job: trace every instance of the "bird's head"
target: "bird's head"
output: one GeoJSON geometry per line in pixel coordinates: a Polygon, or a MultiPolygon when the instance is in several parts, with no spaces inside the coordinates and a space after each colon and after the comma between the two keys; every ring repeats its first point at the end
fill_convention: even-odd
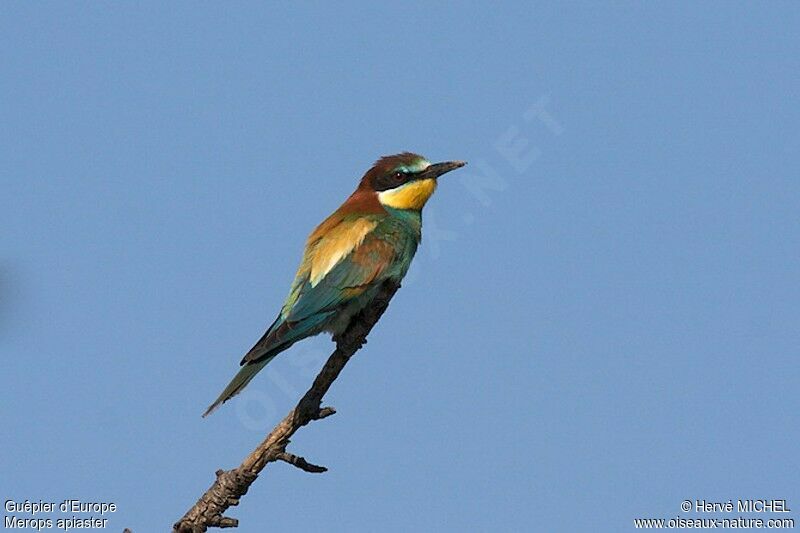
{"type": "Polygon", "coordinates": [[[421,210],[436,188],[437,184],[437,178],[450,171],[465,165],[464,161],[452,161],[432,164],[422,156],[408,152],[399,154],[381,157],[363,177],[359,189],[372,191],[376,194],[380,203],[385,207],[406,210],[421,210]]]}

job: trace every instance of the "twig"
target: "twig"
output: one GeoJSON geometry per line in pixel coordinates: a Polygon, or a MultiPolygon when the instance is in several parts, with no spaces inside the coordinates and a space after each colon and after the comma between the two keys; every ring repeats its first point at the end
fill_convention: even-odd
{"type": "Polygon", "coordinates": [[[354,317],[347,329],[340,335],[335,337],[336,347],[309,389],[295,407],[244,460],[239,467],[228,471],[218,470],[216,474],[217,478],[211,486],[195,504],[173,527],[173,533],[205,533],[209,527],[238,527],[238,520],[222,515],[231,506],[238,505],[241,498],[269,462],[284,461],[307,472],[318,473],[326,471],[325,467],[312,464],[300,457],[285,451],[291,438],[297,430],[311,421],[325,418],[337,412],[331,407],[320,407],[323,397],[354,353],[366,343],[366,337],[387,307],[392,297],[400,286],[398,281],[386,281],[380,288],[376,296],[367,307],[354,317]]]}
{"type": "Polygon", "coordinates": [[[302,457],[297,456],[287,452],[284,452],[277,455],[276,459],[286,462],[303,470],[310,473],[322,473],[327,471],[326,467],[316,465],[309,463],[302,457]]]}

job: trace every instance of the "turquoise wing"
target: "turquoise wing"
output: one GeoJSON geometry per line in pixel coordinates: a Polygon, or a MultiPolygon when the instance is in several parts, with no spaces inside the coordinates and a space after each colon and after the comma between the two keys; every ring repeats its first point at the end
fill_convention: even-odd
{"type": "MultiPolygon", "coordinates": [[[[340,309],[390,277],[402,278],[406,271],[416,250],[417,242],[412,235],[389,222],[381,221],[363,237],[362,241],[343,257],[319,279],[314,280],[311,267],[301,266],[286,302],[279,316],[262,338],[244,358],[242,364],[257,362],[286,349],[299,340],[318,333],[340,309]]],[[[311,263],[307,258],[314,253],[311,249],[306,254],[303,264],[311,263]]]]}

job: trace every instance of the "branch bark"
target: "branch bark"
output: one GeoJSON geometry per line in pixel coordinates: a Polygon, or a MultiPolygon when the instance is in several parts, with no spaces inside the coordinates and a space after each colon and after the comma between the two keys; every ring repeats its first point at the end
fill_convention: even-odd
{"type": "Polygon", "coordinates": [[[297,430],[314,420],[325,418],[337,412],[331,407],[321,407],[323,397],[349,360],[366,342],[366,337],[386,309],[392,297],[400,287],[400,282],[390,280],[383,283],[376,296],[367,307],[356,315],[342,334],[334,337],[336,347],[309,389],[298,403],[255,449],[245,458],[239,467],[227,471],[218,470],[213,484],[173,527],[173,533],[205,533],[209,527],[225,528],[238,526],[238,520],[222,515],[231,506],[236,506],[259,474],[270,462],[283,461],[307,472],[318,473],[326,471],[325,467],[309,463],[306,459],[285,451],[291,438],[297,430]]]}

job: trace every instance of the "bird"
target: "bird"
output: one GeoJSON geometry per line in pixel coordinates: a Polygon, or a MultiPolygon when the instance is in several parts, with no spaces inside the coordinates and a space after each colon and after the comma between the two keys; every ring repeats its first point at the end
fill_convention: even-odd
{"type": "Polygon", "coordinates": [[[384,282],[391,280],[398,282],[406,275],[422,237],[422,209],[435,191],[441,176],[465,165],[465,161],[448,161],[433,164],[423,156],[409,152],[380,157],[363,176],[354,192],[308,236],[300,265],[277,317],[258,341],[244,356],[240,363],[241,368],[215,401],[205,411],[203,418],[243,390],[259,371],[278,355],[300,340],[325,332],[331,333],[334,337],[346,330],[354,316],[371,302],[384,282]]]}

